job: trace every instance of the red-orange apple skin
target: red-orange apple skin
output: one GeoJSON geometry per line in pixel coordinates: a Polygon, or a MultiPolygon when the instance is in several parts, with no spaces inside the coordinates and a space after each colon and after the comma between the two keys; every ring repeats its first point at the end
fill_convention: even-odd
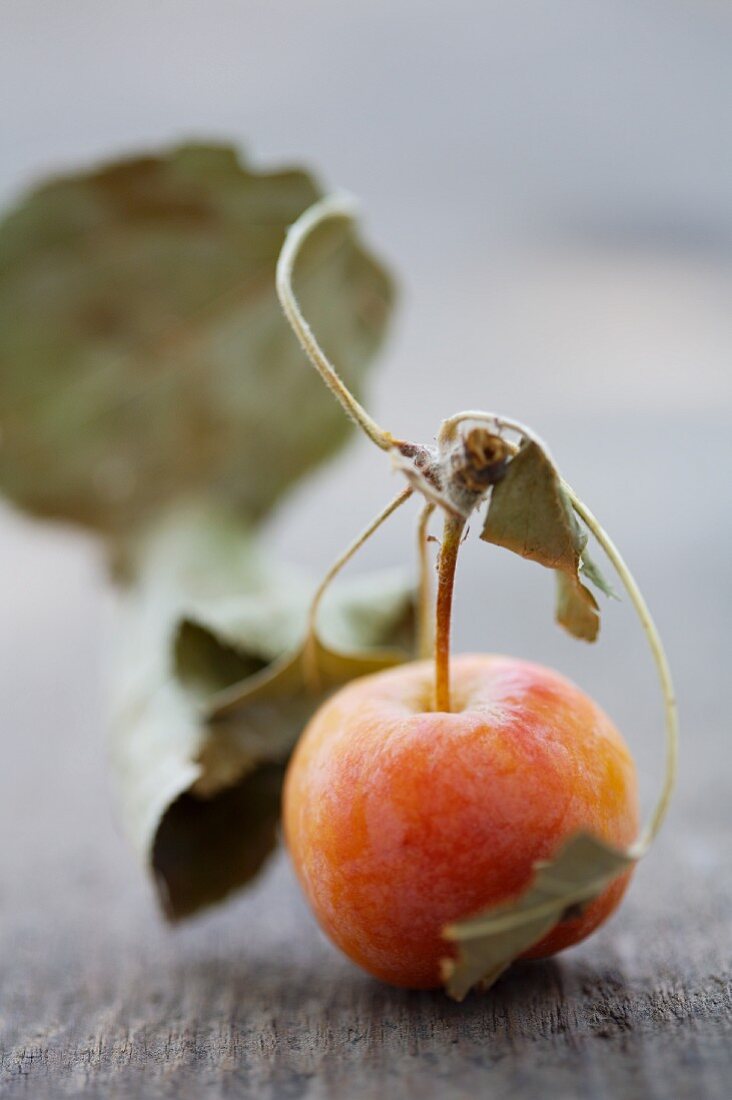
{"type": "MultiPolygon", "coordinates": [[[[309,722],[289,766],[284,791],[284,823],[287,844],[300,881],[323,930],[353,961],[383,981],[410,988],[431,988],[440,985],[439,960],[452,952],[440,933],[445,924],[517,895],[529,882],[534,861],[553,857],[565,839],[582,828],[617,846],[626,846],[637,837],[638,813],[635,767],[625,742],[602,710],[576,686],[549,668],[507,657],[465,654],[451,659],[452,712],[431,711],[434,669],[431,662],[414,662],[352,682],[332,696],[309,722]]],[[[560,924],[526,955],[532,957],[548,956],[585,938],[617,907],[629,880],[628,874],[615,882],[577,918],[560,924]]]]}

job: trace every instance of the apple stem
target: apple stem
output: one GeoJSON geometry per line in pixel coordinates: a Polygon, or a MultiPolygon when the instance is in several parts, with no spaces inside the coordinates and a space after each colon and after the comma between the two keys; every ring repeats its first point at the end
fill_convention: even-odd
{"type": "Polygon", "coordinates": [[[306,681],[313,694],[320,690],[317,671],[317,618],[321,603],[328,587],[337,575],[384,522],[404,503],[412,496],[414,490],[410,487],[406,487],[379,512],[330,567],[316,589],[309,608],[307,620],[305,644],[303,654],[306,681]]]}
{"type": "Polygon", "coordinates": [[[280,302],[287,319],[307,356],[325,383],[338,400],[347,414],[377,446],[384,450],[389,450],[395,442],[394,438],[377,424],[353,395],[342,380],[322,349],[304,316],[297,301],[292,285],[293,268],[303,245],[314,230],[321,224],[329,220],[340,219],[352,220],[356,209],[356,202],[348,196],[331,196],[316,203],[305,211],[288,230],[278,260],[276,272],[276,286],[280,302]]]}
{"type": "Polygon", "coordinates": [[[428,529],[430,520],[435,509],[435,504],[427,502],[420,515],[418,526],[419,584],[417,636],[418,640],[417,652],[420,659],[428,659],[434,655],[435,643],[435,631],[434,610],[432,604],[432,567],[428,545],[428,529]]]}
{"type": "Polygon", "coordinates": [[[435,621],[436,631],[435,660],[435,710],[441,712],[450,712],[451,708],[449,675],[451,614],[455,573],[459,549],[466,521],[464,517],[447,513],[445,517],[438,567],[438,586],[435,621]]]}

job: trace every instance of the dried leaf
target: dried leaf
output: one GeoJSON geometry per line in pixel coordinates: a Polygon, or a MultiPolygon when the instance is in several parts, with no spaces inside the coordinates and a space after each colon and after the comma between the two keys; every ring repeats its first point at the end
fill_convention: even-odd
{"type": "Polygon", "coordinates": [[[591,642],[596,640],[599,630],[599,606],[589,589],[565,573],[556,571],[557,589],[556,612],[556,621],[575,637],[591,642]]]}
{"type": "Polygon", "coordinates": [[[307,691],[302,672],[302,636],[312,584],[260,554],[250,534],[240,522],[212,508],[178,512],[156,527],[136,549],[134,572],[137,580],[124,596],[124,642],[119,660],[112,748],[113,769],[125,823],[136,847],[155,875],[160,899],[171,919],[185,916],[245,885],[275,847],[281,783],[287,758],[307,719],[328,691],[350,677],[405,660],[411,643],[413,620],[412,595],[399,577],[383,574],[342,585],[324,602],[319,662],[324,679],[317,693],[307,691]],[[226,699],[226,691],[231,704],[219,721],[209,722],[212,701],[226,699]]]}
{"type": "Polygon", "coordinates": [[[599,631],[599,608],[593,595],[580,579],[581,572],[607,595],[613,594],[596,565],[586,554],[587,535],[578,522],[554,466],[542,448],[532,441],[525,441],[509,464],[503,477],[493,488],[481,538],[511,550],[556,571],[558,580],[557,619],[573,636],[594,642],[599,631]]]}
{"type": "Polygon", "coordinates": [[[584,575],[593,585],[609,597],[618,600],[620,598],[614,589],[604,576],[595,562],[584,549],[582,555],[582,560],[580,566],[580,573],[584,575]]]}
{"type": "Polygon", "coordinates": [[[636,861],[632,856],[613,848],[591,835],[580,833],[570,839],[552,861],[535,863],[535,878],[524,893],[510,903],[498,906],[447,927],[443,934],[446,939],[458,945],[458,958],[443,960],[443,976],[448,994],[460,1001],[474,985],[489,988],[514,960],[541,940],[564,919],[574,918],[582,908],[604,891],[609,884],[636,861]]]}
{"type": "MultiPolygon", "coordinates": [[[[186,146],[162,153],[109,164],[95,171],[54,180],[27,195],[0,225],[0,486],[20,506],[41,515],[76,521],[111,535],[129,532],[179,498],[206,492],[250,518],[261,516],[289,486],[338,447],[348,431],[348,424],[304,357],[281,312],[274,289],[275,265],[286,227],[319,196],[314,180],[303,171],[257,172],[227,146],[186,146]]],[[[366,365],[381,342],[393,296],[388,274],[354,241],[353,231],[340,220],[323,227],[306,246],[298,266],[298,294],[323,343],[338,364],[348,385],[358,393],[366,365]]]]}

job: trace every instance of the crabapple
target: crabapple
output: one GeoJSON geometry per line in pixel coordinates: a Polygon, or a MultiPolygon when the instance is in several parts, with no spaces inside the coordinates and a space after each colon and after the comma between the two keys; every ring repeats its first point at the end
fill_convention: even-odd
{"type": "MultiPolygon", "coordinates": [[[[517,896],[527,887],[535,860],[550,859],[570,836],[584,829],[621,849],[637,836],[638,816],[635,767],[627,746],[607,716],[586,694],[558,673],[535,664],[503,656],[468,655],[451,658],[451,713],[433,710],[434,663],[417,661],[354,681],[333,695],[311,720],[289,765],[284,794],[285,837],[296,871],[321,927],[346,955],[374,976],[400,987],[427,988],[440,986],[440,960],[453,952],[440,933],[446,924],[517,896]]],[[[615,880],[579,914],[561,922],[526,955],[545,957],[582,940],[618,906],[631,872],[615,880]]]]}

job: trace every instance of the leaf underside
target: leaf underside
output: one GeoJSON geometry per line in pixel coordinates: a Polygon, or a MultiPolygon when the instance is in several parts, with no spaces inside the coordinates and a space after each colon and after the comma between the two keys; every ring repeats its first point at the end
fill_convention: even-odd
{"type": "Polygon", "coordinates": [[[515,959],[538,943],[564,919],[574,919],[588,903],[600,895],[613,880],[632,866],[635,861],[633,857],[610,846],[592,835],[580,832],[568,841],[552,861],[535,864],[534,878],[524,893],[510,903],[498,906],[447,927],[443,937],[456,945],[457,957],[443,960],[443,978],[448,994],[461,1001],[472,987],[489,988],[515,959]]]}
{"type": "MultiPolygon", "coordinates": [[[[75,521],[114,537],[126,536],[178,500],[204,493],[251,519],[264,515],[287,488],[339,447],[350,426],[307,362],[281,312],[274,286],[275,265],[286,229],[319,195],[313,179],[303,170],[255,171],[226,145],[187,145],[157,154],[109,163],[95,170],[50,181],[29,194],[0,223],[0,489],[22,507],[41,516],[75,521]]],[[[365,369],[381,342],[393,300],[392,282],[383,268],[356,243],[352,228],[340,220],[322,228],[305,247],[298,268],[298,294],[325,347],[337,362],[349,387],[360,393],[365,369]]]]}

